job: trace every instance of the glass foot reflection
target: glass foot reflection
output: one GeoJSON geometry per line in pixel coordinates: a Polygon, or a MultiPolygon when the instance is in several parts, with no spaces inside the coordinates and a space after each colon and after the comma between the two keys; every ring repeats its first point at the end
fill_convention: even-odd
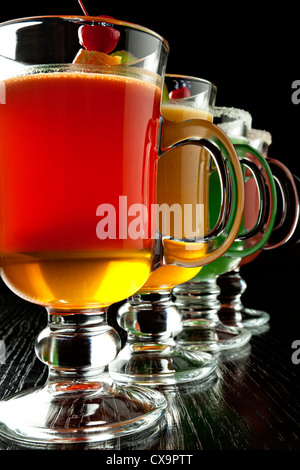
{"type": "Polygon", "coordinates": [[[176,299],[176,304],[182,313],[183,319],[182,323],[183,327],[182,331],[177,335],[175,339],[180,346],[194,351],[198,350],[216,352],[243,346],[251,339],[251,332],[247,329],[228,326],[221,322],[218,316],[220,305],[218,298],[221,289],[217,285],[216,278],[210,278],[199,281],[191,281],[174,288],[173,292],[176,299]]]}
{"type": "Polygon", "coordinates": [[[145,384],[150,386],[178,384],[206,378],[215,371],[217,363],[214,357],[210,354],[194,351],[188,351],[176,344],[173,337],[181,331],[181,314],[172,301],[170,292],[150,294],[137,294],[131,298],[120,309],[118,313],[118,320],[121,327],[127,331],[127,343],[116,358],[109,365],[109,371],[112,377],[116,382],[145,384]]]}

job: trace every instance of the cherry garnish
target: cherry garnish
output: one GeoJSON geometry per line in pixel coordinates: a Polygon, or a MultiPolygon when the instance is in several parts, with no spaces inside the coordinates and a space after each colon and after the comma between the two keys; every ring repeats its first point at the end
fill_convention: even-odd
{"type": "Polygon", "coordinates": [[[79,28],[79,42],[86,50],[91,51],[96,51],[103,52],[107,54],[111,52],[116,46],[119,40],[120,36],[120,32],[115,29],[114,28],[102,25],[85,25],[79,28]]]}
{"type": "MultiPolygon", "coordinates": [[[[89,51],[94,51],[103,52],[107,54],[111,52],[115,48],[118,43],[120,36],[120,32],[112,27],[104,25],[84,25],[79,28],[79,41],[82,46],[89,51]]],[[[81,0],[78,0],[81,7],[85,15],[88,16],[87,10],[85,8],[81,0]]],[[[106,18],[113,18],[110,16],[104,15],[100,15],[101,17],[106,18]]]]}
{"type": "Polygon", "coordinates": [[[172,99],[179,99],[186,98],[191,96],[191,93],[188,87],[186,86],[182,86],[184,87],[173,89],[169,94],[169,98],[172,99]]]}

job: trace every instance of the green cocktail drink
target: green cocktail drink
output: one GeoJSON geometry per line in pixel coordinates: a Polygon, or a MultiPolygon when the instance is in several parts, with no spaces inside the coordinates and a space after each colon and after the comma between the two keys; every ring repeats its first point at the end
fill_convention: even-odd
{"type": "MultiPolygon", "coordinates": [[[[192,279],[184,284],[175,287],[173,293],[176,299],[176,304],[181,310],[183,317],[183,330],[177,337],[178,344],[193,350],[197,349],[215,351],[230,349],[244,345],[249,341],[251,334],[247,329],[235,327],[243,325],[226,326],[218,319],[218,311],[222,303],[217,299],[221,291],[216,281],[220,275],[233,271],[237,268],[243,258],[252,254],[259,250],[269,237],[274,225],[276,213],[276,191],[273,176],[263,156],[254,149],[248,145],[247,133],[251,126],[251,116],[246,112],[242,110],[222,108],[216,108],[216,114],[224,117],[233,113],[233,119],[219,125],[227,132],[236,149],[243,167],[246,194],[248,189],[248,202],[245,198],[244,215],[238,236],[228,251],[219,259],[203,267],[199,273],[192,279]],[[269,191],[271,207],[263,197],[259,185],[257,170],[263,173],[266,172],[270,184],[269,191]],[[264,215],[267,222],[262,224],[262,205],[268,214],[268,218],[264,215]],[[250,165],[244,157],[250,154],[255,157],[250,165]],[[256,229],[260,224],[260,230],[256,229]]],[[[218,217],[221,198],[221,188],[216,170],[211,172],[209,184],[209,226],[213,229],[218,217]]]]}
{"type": "MultiPolygon", "coordinates": [[[[226,254],[219,258],[217,260],[202,267],[201,271],[191,280],[192,282],[197,281],[201,282],[201,280],[209,278],[214,278],[220,275],[233,270],[239,265],[241,258],[235,257],[231,257],[226,254]]],[[[209,191],[209,223],[210,227],[214,226],[218,217],[221,200],[221,194],[220,181],[217,172],[215,171],[210,174],[209,191]]],[[[233,144],[247,144],[247,139],[244,137],[229,136],[233,144]]],[[[243,232],[245,227],[245,222],[243,218],[240,230],[240,232],[243,232]]],[[[244,176],[246,181],[246,170],[244,167],[243,170],[244,176]]],[[[237,240],[234,244],[242,243],[237,240]]],[[[245,187],[247,184],[249,180],[245,182],[245,187]]]]}

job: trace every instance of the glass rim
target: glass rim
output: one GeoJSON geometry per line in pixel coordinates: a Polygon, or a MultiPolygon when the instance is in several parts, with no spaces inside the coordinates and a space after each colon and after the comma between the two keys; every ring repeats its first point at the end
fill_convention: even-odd
{"type": "Polygon", "coordinates": [[[200,82],[207,85],[211,86],[214,92],[217,93],[217,86],[212,82],[206,79],[201,78],[199,77],[181,74],[177,74],[167,73],[165,75],[166,78],[179,78],[187,80],[195,81],[200,82]]]}
{"type": "Polygon", "coordinates": [[[266,144],[271,145],[272,141],[272,135],[269,131],[261,129],[257,129],[251,128],[249,131],[248,136],[249,140],[261,140],[265,142],[266,144]]]}
{"type": "Polygon", "coordinates": [[[219,106],[215,106],[215,117],[220,117],[224,116],[225,117],[232,118],[233,120],[238,119],[243,119],[247,122],[251,119],[252,121],[252,115],[247,111],[243,109],[234,107],[219,106]]]}
{"type": "Polygon", "coordinates": [[[0,23],[0,27],[7,26],[11,24],[16,24],[24,22],[29,22],[40,21],[48,19],[67,20],[75,23],[77,22],[81,22],[89,24],[92,23],[102,23],[113,24],[118,25],[124,27],[128,27],[135,30],[149,34],[161,41],[164,46],[169,53],[170,47],[168,41],[162,36],[151,29],[137,24],[105,16],[96,16],[74,15],[42,15],[40,16],[36,16],[24,17],[13,19],[0,23]]]}

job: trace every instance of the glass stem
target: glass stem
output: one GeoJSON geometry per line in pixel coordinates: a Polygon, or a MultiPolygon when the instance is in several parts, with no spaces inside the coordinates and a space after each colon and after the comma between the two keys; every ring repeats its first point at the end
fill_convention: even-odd
{"type": "Polygon", "coordinates": [[[164,292],[144,293],[139,293],[131,296],[123,306],[119,309],[118,316],[118,323],[126,331],[130,342],[137,341],[146,341],[151,342],[172,340],[173,336],[177,335],[182,330],[181,321],[181,315],[179,310],[174,304],[171,291],[162,291],[164,292]]]}
{"type": "Polygon", "coordinates": [[[240,276],[239,267],[235,270],[219,276],[218,280],[218,284],[220,288],[220,293],[219,298],[221,305],[219,316],[222,322],[229,325],[236,324],[242,320],[242,315],[241,313],[244,307],[242,303],[241,298],[246,289],[247,285],[243,278],[240,276]]]}
{"type": "Polygon", "coordinates": [[[175,303],[180,310],[184,320],[192,320],[203,319],[213,321],[218,321],[218,312],[221,304],[217,297],[220,293],[220,288],[218,287],[216,278],[208,278],[200,281],[191,281],[175,287],[172,294],[175,296],[175,303]]]}
{"type": "Polygon", "coordinates": [[[62,311],[48,309],[48,325],[38,336],[36,340],[35,349],[38,358],[49,367],[49,383],[70,380],[89,380],[93,377],[96,380],[102,376],[106,367],[116,356],[120,349],[120,339],[116,331],[106,323],[106,309],[98,309],[79,312],[62,311]]]}

